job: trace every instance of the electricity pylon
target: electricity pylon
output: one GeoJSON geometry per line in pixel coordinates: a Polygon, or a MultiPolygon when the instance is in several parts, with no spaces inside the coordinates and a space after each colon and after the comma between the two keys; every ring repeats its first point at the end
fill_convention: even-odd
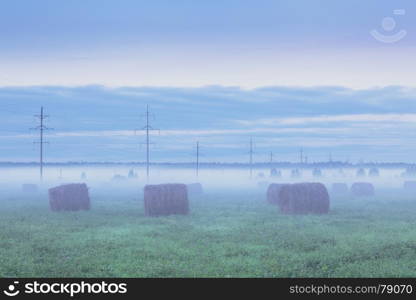
{"type": "Polygon", "coordinates": [[[141,129],[146,131],[146,140],[145,145],[146,143],[146,172],[147,180],[149,179],[150,171],[150,131],[153,130],[159,130],[154,128],[150,125],[149,116],[150,116],[149,107],[147,104],[145,116],[146,120],[146,125],[141,129]]]}
{"type": "Polygon", "coordinates": [[[52,129],[53,128],[49,128],[44,125],[44,120],[48,118],[49,116],[44,114],[44,110],[42,105],[39,115],[34,115],[35,117],[39,119],[39,126],[31,129],[35,130],[39,130],[39,141],[33,143],[38,144],[39,144],[39,174],[41,182],[43,179],[43,167],[44,161],[43,146],[44,144],[48,144],[50,142],[45,141],[44,138],[44,131],[52,129]]]}

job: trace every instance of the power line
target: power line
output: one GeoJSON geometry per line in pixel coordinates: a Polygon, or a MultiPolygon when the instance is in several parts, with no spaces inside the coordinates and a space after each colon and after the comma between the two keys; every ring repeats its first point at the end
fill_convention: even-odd
{"type": "Polygon", "coordinates": [[[39,119],[39,126],[31,129],[35,130],[39,130],[39,140],[38,142],[34,142],[35,144],[39,144],[39,165],[40,169],[39,170],[40,179],[42,182],[43,178],[43,168],[44,160],[43,162],[44,157],[43,152],[43,146],[44,144],[48,144],[50,142],[44,141],[44,131],[52,129],[53,128],[49,128],[44,125],[44,120],[48,118],[49,116],[50,115],[46,115],[45,116],[43,107],[42,105],[39,115],[34,115],[35,117],[39,119]]]}

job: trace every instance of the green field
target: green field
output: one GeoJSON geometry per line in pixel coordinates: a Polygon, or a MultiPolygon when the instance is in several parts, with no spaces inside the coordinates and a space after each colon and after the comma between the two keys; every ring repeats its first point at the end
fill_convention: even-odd
{"type": "Polygon", "coordinates": [[[191,197],[191,215],[153,218],[144,217],[141,193],[132,191],[121,193],[92,193],[92,210],[88,212],[66,212],[54,213],[49,211],[47,195],[29,196],[3,192],[0,197],[0,276],[5,277],[401,277],[405,276],[416,277],[416,198],[408,196],[395,196],[393,192],[372,198],[332,198],[330,215],[318,216],[288,216],[280,214],[276,207],[267,204],[261,191],[218,191],[210,192],[201,197],[191,197]]]}

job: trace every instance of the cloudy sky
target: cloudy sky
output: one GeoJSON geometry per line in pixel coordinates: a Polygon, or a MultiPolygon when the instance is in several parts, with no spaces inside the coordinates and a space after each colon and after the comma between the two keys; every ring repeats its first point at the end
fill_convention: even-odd
{"type": "Polygon", "coordinates": [[[17,87],[0,89],[0,99],[3,108],[0,112],[0,117],[5,125],[0,136],[0,152],[3,160],[22,161],[34,161],[37,157],[37,145],[32,144],[37,133],[28,129],[36,126],[36,120],[33,116],[42,104],[49,116],[46,125],[55,129],[47,133],[46,157],[51,161],[85,160],[94,161],[131,161],[143,160],[145,156],[144,131],[140,130],[145,124],[144,113],[148,103],[152,114],[151,123],[156,130],[152,135],[152,160],[157,161],[193,161],[195,152],[196,141],[201,143],[202,161],[246,162],[248,158],[250,137],[254,139],[255,161],[268,161],[270,151],[274,152],[275,159],[281,161],[298,161],[299,150],[302,146],[310,161],[327,161],[331,153],[334,160],[367,161],[413,161],[416,147],[416,89],[397,87],[388,87],[379,89],[355,90],[344,88],[325,87],[307,88],[267,87],[247,90],[236,87],[213,86],[200,88],[167,88],[149,87],[111,88],[100,86],[74,87],[17,87]]]}
{"type": "Polygon", "coordinates": [[[42,104],[51,116],[47,123],[55,129],[48,138],[52,143],[46,148],[48,160],[142,160],[144,149],[139,144],[143,139],[142,132],[133,130],[142,127],[144,119],[140,118],[148,103],[156,117],[153,123],[162,130],[155,132],[153,158],[159,161],[191,161],[196,140],[200,140],[205,160],[245,161],[250,136],[255,140],[257,161],[265,160],[271,150],[279,160],[297,160],[297,150],[303,146],[311,161],[326,160],[331,152],[334,159],[413,161],[416,147],[416,75],[416,17],[416,2],[412,0],[372,0],[362,1],[302,0],[282,1],[260,0],[165,1],[107,0],[16,0],[0,2],[0,115],[3,124],[0,134],[0,160],[32,161],[36,159],[36,145],[31,144],[35,134],[27,129],[35,126],[33,116],[42,104]],[[395,43],[386,43],[397,38],[395,43]]]}

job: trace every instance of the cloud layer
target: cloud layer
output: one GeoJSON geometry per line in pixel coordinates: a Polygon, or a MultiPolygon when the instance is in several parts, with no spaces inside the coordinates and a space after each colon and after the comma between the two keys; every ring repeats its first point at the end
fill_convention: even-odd
{"type": "Polygon", "coordinates": [[[71,161],[75,160],[92,161],[142,161],[144,157],[144,120],[143,115],[148,104],[152,113],[150,120],[153,126],[161,130],[152,131],[152,160],[157,161],[193,161],[196,141],[200,141],[205,161],[247,161],[249,139],[253,137],[255,144],[255,160],[264,162],[272,151],[277,161],[297,161],[299,148],[303,147],[311,161],[326,160],[330,152],[334,159],[344,160],[413,161],[416,147],[416,90],[402,87],[388,87],[380,89],[355,90],[339,87],[298,88],[276,87],[267,87],[249,90],[232,87],[211,86],[198,88],[162,88],[140,87],[109,88],[98,86],[70,87],[47,87],[0,88],[0,115],[4,124],[0,133],[0,152],[2,161],[35,161],[37,156],[36,146],[31,143],[37,138],[37,132],[28,129],[37,126],[34,116],[43,105],[48,115],[47,125],[55,129],[46,132],[50,144],[46,148],[46,158],[51,161],[71,161]]]}

